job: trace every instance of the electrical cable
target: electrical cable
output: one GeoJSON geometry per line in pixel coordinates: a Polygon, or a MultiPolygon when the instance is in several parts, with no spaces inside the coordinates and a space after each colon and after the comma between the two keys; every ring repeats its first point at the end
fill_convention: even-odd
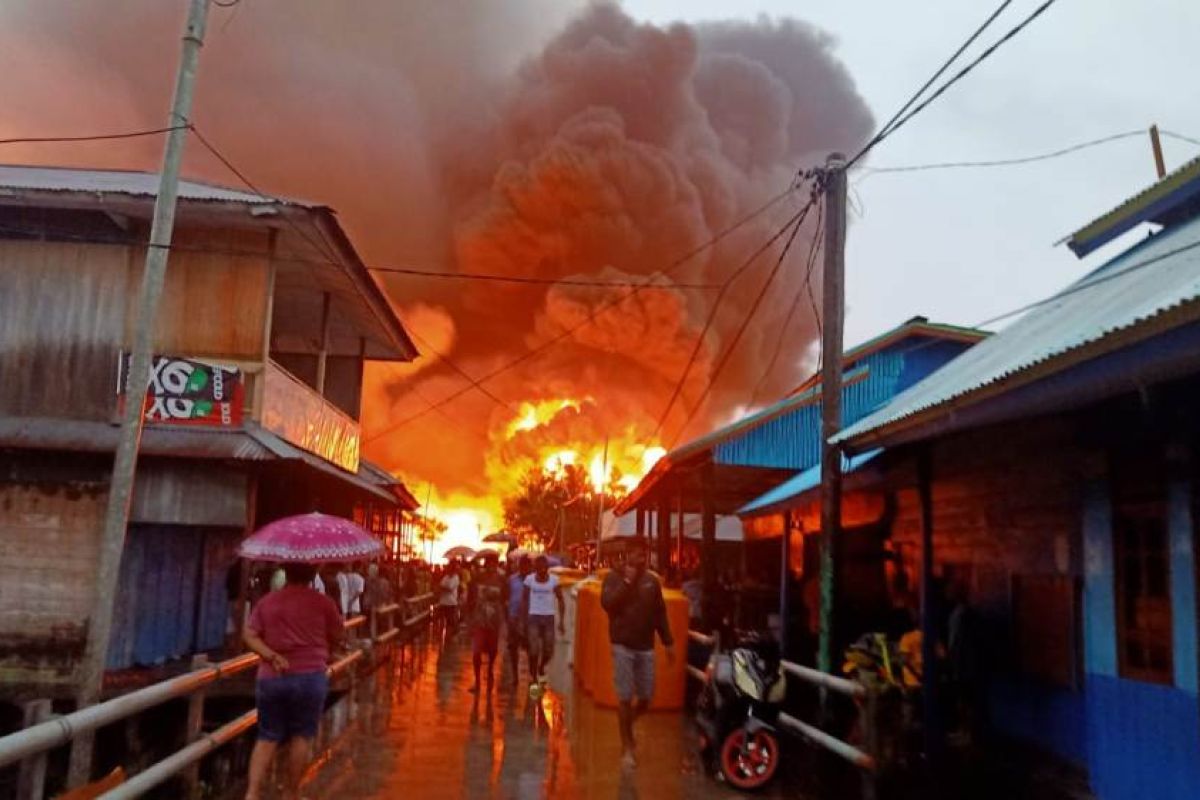
{"type": "Polygon", "coordinates": [[[752,392],[748,405],[752,409],[757,402],[760,393],[779,359],[793,319],[803,297],[807,294],[813,307],[814,317],[818,331],[818,342],[823,341],[820,334],[821,326],[820,315],[815,303],[811,280],[817,254],[821,251],[823,240],[822,220],[823,216],[823,203],[818,206],[818,214],[814,233],[806,263],[806,273],[803,285],[797,289],[790,304],[786,315],[779,332],[773,353],[752,392]]]}
{"type": "Polygon", "coordinates": [[[691,352],[682,372],[676,383],[665,407],[660,415],[650,440],[657,440],[663,429],[675,403],[680,397],[687,378],[704,344],[707,334],[714,322],[721,303],[732,284],[765,252],[794,225],[802,224],[813,205],[812,200],[785,222],[771,237],[752,253],[726,280],[722,286],[720,292],[711,305],[703,327],[697,336],[691,352]]]}
{"type": "Polygon", "coordinates": [[[668,449],[674,448],[711,392],[721,373],[735,350],[766,295],[781,267],[800,229],[802,220],[797,219],[785,244],[772,270],[734,336],[711,373],[705,389],[697,400],[682,425],[678,430],[668,449]]]}
{"type": "Polygon", "coordinates": [[[884,167],[863,167],[864,179],[867,175],[882,173],[899,173],[962,168],[984,168],[1028,164],[1052,159],[1071,154],[1097,146],[1113,142],[1147,135],[1145,130],[1133,130],[1114,134],[1080,143],[1045,153],[1031,156],[992,160],[945,162],[884,167]]]}
{"type": "MultiPolygon", "coordinates": [[[[523,354],[478,379],[469,378],[471,385],[442,399],[438,404],[445,404],[474,388],[492,397],[496,397],[482,387],[482,383],[517,366],[537,354],[569,338],[577,331],[594,320],[600,312],[620,303],[642,290],[656,288],[658,277],[667,275],[696,256],[719,242],[790,195],[799,188],[800,183],[793,184],[681,257],[659,273],[649,277],[645,283],[630,287],[630,292],[623,297],[599,305],[588,312],[583,321],[538,346],[529,349],[523,354]]],[[[248,187],[265,199],[278,200],[263,192],[240,170],[192,125],[191,130],[204,147],[248,187]]],[[[432,410],[433,406],[378,433],[364,438],[365,444],[415,420],[432,410]]],[[[297,225],[285,216],[285,220],[307,240],[313,244],[313,239],[297,225]]],[[[466,378],[467,373],[459,368],[455,368],[466,378]]],[[[317,245],[318,253],[323,248],[317,245]]]]}
{"type": "MultiPolygon", "coordinates": [[[[630,288],[629,292],[618,298],[600,304],[588,311],[583,320],[577,324],[569,327],[542,343],[528,348],[525,352],[499,366],[479,379],[485,381],[518,367],[532,358],[573,337],[575,333],[593,321],[605,311],[636,295],[639,291],[656,288],[657,283],[647,282],[630,288]]],[[[795,184],[764,203],[676,260],[660,271],[659,275],[668,275],[695,257],[770,209],[801,187],[795,184]]],[[[409,417],[383,430],[364,438],[364,442],[369,442],[386,435],[422,417],[432,410],[432,407],[409,417]]],[[[451,392],[436,403],[442,405],[451,402],[470,389],[451,392]]]]}
{"type": "Polygon", "coordinates": [[[1188,143],[1196,146],[1200,146],[1200,139],[1194,138],[1173,132],[1160,129],[1160,134],[1167,137],[1188,143]]]}
{"type": "Polygon", "coordinates": [[[43,136],[39,137],[21,137],[0,139],[0,145],[13,144],[42,143],[69,143],[127,139],[163,134],[178,130],[188,129],[190,125],[177,125],[173,126],[115,133],[56,137],[43,136]]]}
{"type": "Polygon", "coordinates": [[[973,33],[906,102],[893,116],[859,151],[846,165],[847,170],[890,134],[892,127],[914,103],[916,103],[929,87],[948,70],[963,52],[980,37],[1010,4],[1013,0],[1004,0],[973,33]]]}
{"type": "MultiPolygon", "coordinates": [[[[487,273],[449,272],[397,267],[380,267],[368,266],[367,269],[377,272],[423,278],[481,281],[546,286],[561,286],[599,288],[628,288],[641,285],[632,281],[605,281],[565,278],[559,279],[528,276],[511,276],[487,273]]],[[[668,283],[657,288],[672,289],[714,290],[719,288],[719,284],[689,283],[668,283]]]]}
{"type": "Polygon", "coordinates": [[[896,121],[882,136],[877,136],[845,165],[847,170],[877,145],[923,111],[959,81],[965,77],[998,49],[1017,35],[1058,1],[1056,0],[1046,0],[1033,11],[1033,12],[985,50],[975,59],[944,83],[927,98],[921,102],[896,121]]]}

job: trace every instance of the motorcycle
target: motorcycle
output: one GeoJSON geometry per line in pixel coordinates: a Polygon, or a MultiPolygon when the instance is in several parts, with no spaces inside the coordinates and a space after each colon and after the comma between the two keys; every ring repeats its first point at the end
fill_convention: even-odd
{"type": "Polygon", "coordinates": [[[778,644],[769,638],[756,635],[743,635],[728,652],[715,647],[707,665],[706,678],[697,700],[696,722],[700,733],[701,758],[722,779],[737,789],[751,791],[765,787],[777,773],[781,757],[779,733],[776,724],[777,715],[786,693],[786,680],[781,667],[778,644]]]}

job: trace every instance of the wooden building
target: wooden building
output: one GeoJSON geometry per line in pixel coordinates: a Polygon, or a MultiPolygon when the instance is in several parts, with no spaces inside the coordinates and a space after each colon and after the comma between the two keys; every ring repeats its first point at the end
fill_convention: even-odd
{"type": "Polygon", "coordinates": [[[231,618],[230,600],[239,585],[232,568],[236,544],[248,531],[281,516],[315,510],[342,515],[409,508],[414,504],[398,482],[361,460],[359,417],[364,360],[413,360],[417,351],[329,209],[185,181],[180,186],[177,227],[155,334],[154,376],[144,398],[128,399],[122,379],[158,177],[144,173],[0,166],[0,699],[72,695],[94,593],[96,562],[121,402],[144,402],[147,419],[121,573],[109,666],[115,669],[155,665],[222,645],[231,618]]]}
{"type": "MultiPolygon", "coordinates": [[[[1200,164],[1198,159],[1072,236],[1071,248],[1082,254],[1141,223],[1153,223],[1157,230],[836,437],[848,452],[847,533],[867,525],[890,554],[888,575],[876,589],[921,612],[929,664],[934,641],[948,640],[950,608],[964,602],[974,629],[944,663],[982,703],[988,727],[1080,766],[1100,800],[1200,797],[1200,729],[1196,514],[1200,454],[1200,164]]],[[[742,511],[812,533],[818,491],[811,480],[782,486],[742,511]]],[[[928,707],[926,730],[936,731],[948,715],[948,701],[928,707]]]]}
{"type": "MultiPolygon", "coordinates": [[[[723,515],[736,515],[747,504],[819,463],[820,441],[820,381],[814,378],[801,385],[789,396],[745,418],[674,449],[657,462],[639,484],[615,509],[615,514],[637,513],[637,532],[655,537],[660,570],[684,547],[689,516],[699,517],[701,532],[700,565],[709,598],[717,594],[716,520],[723,515]]],[[[924,317],[916,317],[846,352],[843,407],[846,420],[858,420],[980,341],[986,334],[977,330],[932,323],[924,317]]],[[[752,576],[764,576],[778,603],[782,527],[756,527],[745,528],[744,560],[752,576]]]]}

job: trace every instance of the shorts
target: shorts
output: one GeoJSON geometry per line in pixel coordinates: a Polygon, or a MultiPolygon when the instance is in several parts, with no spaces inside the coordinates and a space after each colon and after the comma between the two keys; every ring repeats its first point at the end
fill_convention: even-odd
{"type": "Polygon", "coordinates": [[[296,737],[310,739],[315,738],[329,688],[329,683],[325,671],[294,674],[288,674],[271,678],[259,678],[256,685],[256,703],[259,714],[257,739],[265,741],[280,743],[296,737]]]}
{"type": "Polygon", "coordinates": [[[527,646],[527,638],[524,620],[519,616],[509,616],[506,627],[506,639],[508,650],[518,650],[527,646]]]}
{"type": "Polygon", "coordinates": [[[653,698],[655,683],[655,656],[653,650],[635,650],[613,642],[612,649],[614,688],[619,702],[629,702],[635,699],[648,701],[653,698]]]}
{"type": "Polygon", "coordinates": [[[472,629],[472,651],[474,656],[485,654],[493,657],[497,654],[499,642],[499,630],[495,628],[477,626],[472,629]]]}
{"type": "Polygon", "coordinates": [[[527,629],[528,645],[531,653],[537,653],[547,660],[553,656],[556,642],[555,629],[555,615],[534,615],[528,615],[527,629]]]}

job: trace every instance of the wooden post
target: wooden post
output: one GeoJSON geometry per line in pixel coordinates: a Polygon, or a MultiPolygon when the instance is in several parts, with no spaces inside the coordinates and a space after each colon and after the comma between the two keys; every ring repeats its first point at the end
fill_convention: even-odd
{"type": "MultiPolygon", "coordinates": [[[[199,740],[203,733],[204,710],[206,695],[205,689],[201,688],[190,695],[188,699],[188,711],[186,721],[186,742],[190,744],[199,740]]],[[[199,761],[183,769],[182,776],[184,788],[184,796],[190,800],[198,800],[201,796],[201,789],[199,779],[199,761]]],[[[210,665],[208,656],[204,654],[198,654],[193,657],[191,667],[193,671],[206,668],[210,665]]]]}
{"type": "Polygon", "coordinates": [[[1159,130],[1156,124],[1150,127],[1149,131],[1155,163],[1157,176],[1160,180],[1165,177],[1166,171],[1159,130]]]}
{"type": "MultiPolygon", "coordinates": [[[[197,68],[207,22],[208,0],[190,0],[171,110],[167,121],[169,126],[138,297],[135,311],[125,390],[125,401],[108,491],[82,660],[79,668],[77,701],[80,708],[95,704],[101,697],[119,580],[144,421],[143,402],[151,377],[156,323],[165,281],[175,222],[180,170],[190,125],[197,68]]],[[[69,771],[69,786],[80,786],[91,778],[94,736],[89,732],[73,738],[69,771]]]]}
{"type": "Polygon", "coordinates": [[[668,487],[664,487],[664,490],[660,498],[657,513],[656,553],[657,567],[660,575],[665,579],[670,560],[670,496],[668,487]]]}
{"type": "Polygon", "coordinates": [[[677,508],[676,521],[677,528],[676,533],[676,562],[680,567],[682,575],[683,560],[685,540],[685,523],[684,500],[685,489],[682,480],[677,488],[676,503],[677,508]]]}
{"type": "Polygon", "coordinates": [[[922,680],[924,752],[927,763],[933,763],[940,753],[940,737],[938,711],[938,685],[937,652],[938,636],[936,588],[934,582],[934,528],[932,492],[932,461],[929,446],[925,444],[917,455],[917,474],[921,531],[921,578],[920,589],[923,675],[922,680]]]}
{"type": "Polygon", "coordinates": [[[839,152],[828,156],[825,172],[825,205],[822,369],[821,386],[822,423],[821,428],[821,518],[820,633],[817,664],[819,670],[830,674],[834,667],[836,587],[841,508],[841,450],[830,441],[840,430],[842,421],[841,404],[843,352],[844,267],[846,186],[845,159],[839,152]]]}
{"type": "Polygon", "coordinates": [[[638,506],[635,510],[635,525],[636,537],[641,538],[645,535],[646,523],[646,512],[642,507],[638,506]]]}
{"type": "Polygon", "coordinates": [[[324,396],[326,383],[327,363],[330,335],[331,313],[331,295],[326,291],[323,295],[321,325],[320,349],[318,355],[316,382],[315,388],[318,394],[324,396]]]}
{"type": "Polygon", "coordinates": [[[709,461],[703,465],[701,475],[701,496],[702,516],[701,539],[701,563],[703,608],[702,613],[706,627],[711,631],[718,624],[716,598],[718,582],[716,557],[715,518],[715,481],[713,464],[709,461]]]}
{"type": "MultiPolygon", "coordinates": [[[[15,800],[43,800],[47,760],[47,752],[43,752],[26,759],[20,763],[15,800]]],[[[49,720],[52,714],[52,705],[50,699],[39,699],[23,703],[23,727],[27,728],[49,720]]]]}
{"type": "Polygon", "coordinates": [[[780,644],[780,652],[783,658],[788,659],[790,607],[789,587],[790,579],[789,569],[790,565],[790,552],[791,514],[785,511],[782,515],[782,528],[780,580],[779,596],[780,644]]]}

